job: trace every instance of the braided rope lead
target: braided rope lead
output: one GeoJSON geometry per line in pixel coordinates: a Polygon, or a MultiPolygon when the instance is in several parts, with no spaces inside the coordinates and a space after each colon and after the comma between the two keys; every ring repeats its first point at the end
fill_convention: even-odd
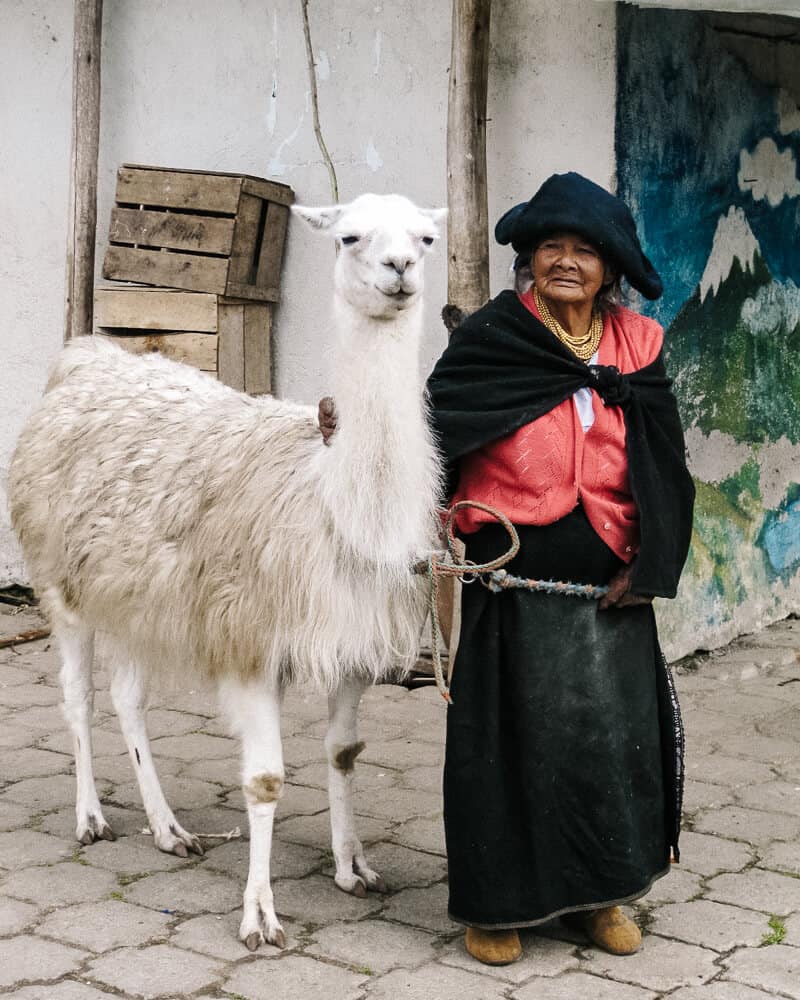
{"type": "Polygon", "coordinates": [[[440,651],[441,632],[438,611],[438,581],[440,577],[456,576],[466,583],[480,578],[486,587],[495,594],[510,589],[522,589],[564,596],[579,597],[590,600],[598,600],[608,592],[608,587],[549,580],[526,579],[509,574],[502,567],[517,555],[520,545],[518,534],[514,526],[502,512],[480,502],[463,500],[453,505],[448,511],[444,526],[450,562],[441,563],[435,554],[429,557],[425,565],[430,587],[431,653],[437,689],[448,705],[453,704],[449,688],[445,680],[440,651]],[[511,541],[509,549],[494,560],[481,564],[471,562],[459,563],[456,558],[454,530],[454,519],[458,512],[467,508],[475,508],[490,514],[504,527],[511,541]]]}

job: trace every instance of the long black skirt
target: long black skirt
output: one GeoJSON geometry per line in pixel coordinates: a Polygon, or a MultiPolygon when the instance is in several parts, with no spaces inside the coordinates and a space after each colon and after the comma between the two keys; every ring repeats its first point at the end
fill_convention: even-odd
{"type": "MultiPolygon", "coordinates": [[[[653,882],[669,870],[671,849],[676,856],[682,787],[682,731],[677,700],[659,644],[651,605],[599,612],[596,601],[518,590],[493,593],[478,582],[463,588],[461,637],[452,680],[444,780],[444,808],[452,920],[486,928],[536,925],[562,913],[629,901],[645,894],[653,882]]],[[[521,551],[506,569],[517,576],[605,584],[622,564],[591,527],[581,507],[551,526],[519,528],[521,551]]],[[[483,563],[508,548],[504,529],[491,525],[466,538],[468,559],[483,563]]]]}

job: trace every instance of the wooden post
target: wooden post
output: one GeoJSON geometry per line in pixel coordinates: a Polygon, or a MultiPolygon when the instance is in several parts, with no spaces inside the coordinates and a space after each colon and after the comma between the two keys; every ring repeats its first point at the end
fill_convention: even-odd
{"type": "Polygon", "coordinates": [[[486,166],[486,122],[491,0],[453,0],[452,32],[447,131],[448,223],[448,302],[468,313],[483,305],[489,296],[488,216],[486,166]]]}
{"type": "Polygon", "coordinates": [[[103,0],[74,0],[72,139],[67,252],[65,340],[92,332],[92,318],[97,205],[97,181],[100,115],[101,39],[103,0]]]}

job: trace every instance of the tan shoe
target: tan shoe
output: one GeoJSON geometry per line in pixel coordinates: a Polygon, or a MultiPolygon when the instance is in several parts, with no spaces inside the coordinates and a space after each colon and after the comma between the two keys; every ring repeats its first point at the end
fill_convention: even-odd
{"type": "Polygon", "coordinates": [[[522,951],[519,935],[516,929],[504,930],[489,930],[472,927],[467,927],[465,935],[465,945],[469,954],[484,964],[496,966],[511,964],[520,958],[522,951]]]}
{"type": "Polygon", "coordinates": [[[586,914],[584,925],[584,931],[594,944],[611,954],[620,955],[627,955],[635,953],[641,945],[641,933],[637,925],[623,913],[617,905],[592,911],[586,914]]]}

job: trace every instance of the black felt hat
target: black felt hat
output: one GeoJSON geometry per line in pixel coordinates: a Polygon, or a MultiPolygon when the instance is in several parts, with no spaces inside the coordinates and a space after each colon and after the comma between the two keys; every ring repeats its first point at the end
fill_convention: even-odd
{"type": "Polygon", "coordinates": [[[641,248],[632,214],[624,202],[593,182],[575,172],[551,175],[528,202],[517,205],[504,214],[495,226],[495,239],[502,245],[510,244],[521,255],[531,254],[540,239],[550,233],[562,231],[576,232],[591,242],[605,259],[625,276],[631,285],[649,299],[657,299],[663,294],[662,280],[641,248]]]}

